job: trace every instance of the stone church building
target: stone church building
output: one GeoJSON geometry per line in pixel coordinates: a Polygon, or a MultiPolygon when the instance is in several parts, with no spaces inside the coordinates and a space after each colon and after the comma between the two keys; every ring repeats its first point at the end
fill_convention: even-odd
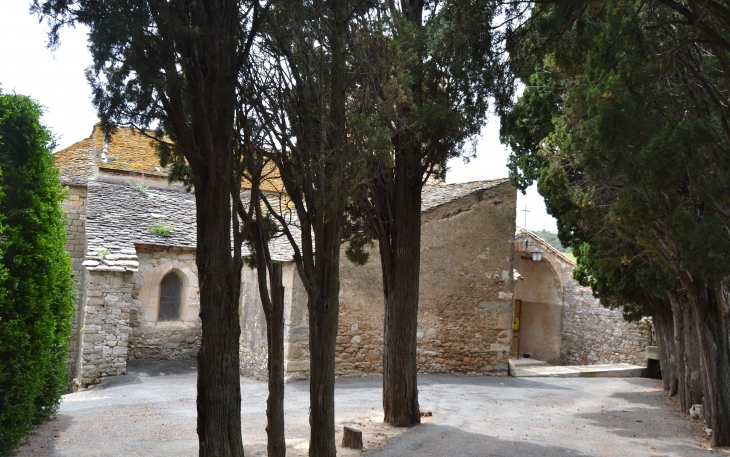
{"type": "MultiPolygon", "coordinates": [[[[418,324],[418,360],[420,372],[507,375],[509,357],[520,353],[553,363],[637,362],[638,353],[648,344],[648,329],[624,322],[619,312],[604,308],[571,278],[575,264],[535,235],[515,227],[516,191],[506,179],[457,184],[429,184],[423,190],[421,279],[418,324]],[[525,238],[544,252],[544,259],[536,263],[523,248],[525,238]]],[[[89,137],[56,153],[61,182],[69,188],[64,206],[69,219],[67,248],[71,254],[79,295],[67,365],[77,388],[97,383],[101,378],[125,373],[127,362],[193,358],[200,344],[199,298],[195,254],[195,198],[180,185],[169,183],[148,138],[121,127],[107,144],[97,126],[89,137]]],[[[361,376],[381,372],[383,301],[379,259],[375,248],[365,266],[355,266],[343,257],[341,264],[340,323],[337,345],[337,371],[340,376],[361,376]]],[[[306,294],[291,260],[291,251],[283,240],[273,247],[274,260],[284,263],[285,309],[286,379],[307,379],[309,369],[306,294]]],[[[240,314],[242,332],[240,348],[242,375],[261,379],[266,376],[266,332],[256,284],[256,273],[244,266],[240,314]]]]}

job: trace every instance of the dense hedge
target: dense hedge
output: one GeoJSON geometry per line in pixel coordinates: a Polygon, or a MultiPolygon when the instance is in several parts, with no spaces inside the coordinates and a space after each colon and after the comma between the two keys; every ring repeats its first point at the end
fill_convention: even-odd
{"type": "Polygon", "coordinates": [[[65,365],[73,311],[74,291],[70,258],[64,247],[66,237],[64,229],[65,216],[60,205],[64,195],[51,153],[53,142],[51,135],[40,123],[41,107],[26,96],[0,93],[0,455],[8,455],[33,425],[46,419],[56,411],[67,379],[65,365]]]}

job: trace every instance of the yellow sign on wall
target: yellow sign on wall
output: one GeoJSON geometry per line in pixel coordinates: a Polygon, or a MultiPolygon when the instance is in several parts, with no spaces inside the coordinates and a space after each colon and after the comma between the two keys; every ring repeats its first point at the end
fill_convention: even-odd
{"type": "Polygon", "coordinates": [[[520,327],[520,318],[518,317],[514,317],[512,327],[513,331],[519,331],[520,327]]]}

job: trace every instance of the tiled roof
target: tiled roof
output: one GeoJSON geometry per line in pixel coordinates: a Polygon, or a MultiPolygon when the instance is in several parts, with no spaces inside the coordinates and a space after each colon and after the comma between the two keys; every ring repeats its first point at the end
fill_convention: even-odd
{"type": "MultiPolygon", "coordinates": [[[[84,265],[91,270],[122,271],[136,271],[138,266],[135,244],[196,248],[195,200],[193,195],[176,188],[167,189],[149,188],[145,194],[133,189],[130,185],[91,181],[88,185],[86,230],[88,245],[84,265]],[[151,233],[150,229],[157,221],[176,225],[168,237],[151,233]]],[[[277,238],[271,245],[272,259],[279,261],[291,260],[293,252],[287,240],[283,238],[277,238]]],[[[298,240],[298,229],[295,222],[291,230],[298,240]]]]}
{"type": "Polygon", "coordinates": [[[443,184],[424,185],[422,195],[422,204],[421,209],[423,213],[436,207],[456,200],[476,192],[492,188],[509,181],[507,178],[493,180],[469,182],[465,183],[443,184]]]}
{"type": "MultiPolygon", "coordinates": [[[[103,141],[104,137],[98,124],[93,127],[90,137],[56,153],[56,164],[59,168],[62,182],[68,185],[84,185],[94,174],[94,167],[98,167],[102,172],[143,174],[155,176],[167,176],[169,170],[161,167],[152,139],[135,130],[125,127],[118,128],[108,143],[103,141]]],[[[282,186],[275,168],[271,166],[261,189],[273,192],[281,191],[282,186]]],[[[242,188],[250,188],[250,184],[244,183],[242,188]]]]}

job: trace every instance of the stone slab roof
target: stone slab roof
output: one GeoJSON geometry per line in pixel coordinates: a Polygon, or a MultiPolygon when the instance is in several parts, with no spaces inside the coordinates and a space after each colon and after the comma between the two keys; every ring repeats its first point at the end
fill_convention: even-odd
{"type": "MultiPolygon", "coordinates": [[[[137,255],[135,245],[148,245],[196,248],[196,239],[195,201],[193,194],[174,188],[168,189],[150,188],[144,193],[134,190],[130,185],[125,184],[97,181],[88,182],[86,231],[88,244],[84,265],[90,270],[113,271],[136,271],[138,267],[137,255]],[[156,222],[160,222],[176,226],[168,237],[149,232],[156,222]]],[[[287,240],[282,237],[274,240],[271,245],[272,259],[279,261],[292,260],[293,252],[287,240]]],[[[292,221],[293,236],[298,237],[299,233],[296,221],[292,221]]]]}
{"type": "MultiPolygon", "coordinates": [[[[148,188],[145,193],[134,189],[131,185],[116,181],[104,182],[102,177],[99,181],[88,181],[86,229],[88,244],[84,265],[90,270],[109,271],[137,271],[138,261],[135,245],[167,246],[192,249],[196,247],[195,199],[193,195],[179,188],[148,188]],[[149,231],[158,222],[175,226],[169,236],[158,235],[149,231]]],[[[489,189],[508,181],[504,179],[466,183],[430,185],[424,187],[422,211],[426,211],[482,190],[489,189]]],[[[293,250],[285,237],[281,236],[272,241],[270,247],[273,261],[292,261],[293,250]]],[[[294,238],[300,240],[300,230],[296,215],[292,212],[286,215],[294,238]]]]}
{"type": "Polygon", "coordinates": [[[492,188],[509,181],[507,178],[493,180],[477,181],[464,183],[444,184],[439,184],[427,185],[423,187],[421,209],[423,213],[441,205],[449,203],[476,192],[492,188]]]}

